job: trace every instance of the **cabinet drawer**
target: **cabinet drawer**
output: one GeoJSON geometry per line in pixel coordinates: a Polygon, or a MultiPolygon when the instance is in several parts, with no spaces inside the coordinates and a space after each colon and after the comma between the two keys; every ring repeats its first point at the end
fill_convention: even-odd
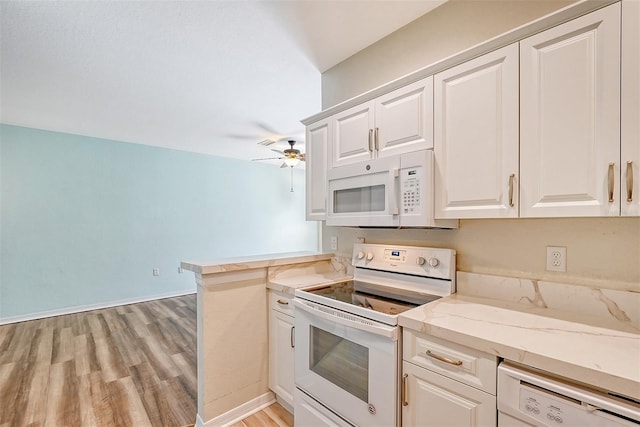
{"type": "Polygon", "coordinates": [[[269,308],[273,309],[286,314],[292,316],[294,315],[293,306],[293,296],[285,294],[280,292],[274,291],[269,291],[269,308]]]}
{"type": "Polygon", "coordinates": [[[407,361],[492,394],[496,395],[497,357],[455,343],[412,331],[404,330],[403,335],[403,359],[407,361]]]}

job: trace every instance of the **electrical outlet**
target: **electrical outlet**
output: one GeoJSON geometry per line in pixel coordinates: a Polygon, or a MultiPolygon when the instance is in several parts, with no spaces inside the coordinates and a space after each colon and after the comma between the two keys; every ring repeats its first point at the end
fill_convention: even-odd
{"type": "Polygon", "coordinates": [[[159,268],[154,268],[153,271],[153,276],[158,276],[160,275],[160,271],[159,268]]]}
{"type": "Polygon", "coordinates": [[[332,236],[330,240],[330,244],[331,250],[337,250],[338,248],[338,240],[337,236],[332,236]]]}
{"type": "Polygon", "coordinates": [[[547,246],[546,251],[546,270],[551,271],[566,272],[566,247],[547,246]]]}

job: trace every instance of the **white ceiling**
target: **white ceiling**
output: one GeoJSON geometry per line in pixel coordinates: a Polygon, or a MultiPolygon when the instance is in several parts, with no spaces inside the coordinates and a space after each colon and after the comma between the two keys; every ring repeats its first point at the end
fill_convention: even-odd
{"type": "MultiPolygon", "coordinates": [[[[303,140],[303,128],[299,120],[320,111],[320,73],[441,4],[445,0],[395,1],[374,0],[238,1],[0,1],[0,121],[4,123],[244,159],[271,156],[269,149],[256,143],[266,138],[292,137],[303,140]]],[[[275,147],[283,149],[287,143],[282,142],[275,147]]]]}

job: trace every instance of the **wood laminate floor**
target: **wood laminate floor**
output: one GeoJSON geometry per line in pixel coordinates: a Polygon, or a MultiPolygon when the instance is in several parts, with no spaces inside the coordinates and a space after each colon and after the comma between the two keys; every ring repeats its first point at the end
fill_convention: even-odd
{"type": "Polygon", "coordinates": [[[229,427],[293,427],[294,420],[293,419],[293,415],[286,410],[280,405],[277,402],[268,407],[256,413],[229,427]]]}
{"type": "Polygon", "coordinates": [[[0,326],[0,427],[39,426],[160,426],[167,427],[193,425],[196,415],[197,386],[196,363],[196,294],[0,326]]]}

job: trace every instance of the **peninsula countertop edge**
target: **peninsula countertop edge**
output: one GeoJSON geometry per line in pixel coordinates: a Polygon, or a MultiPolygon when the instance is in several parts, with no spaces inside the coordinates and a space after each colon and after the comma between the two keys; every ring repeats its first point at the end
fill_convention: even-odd
{"type": "Polygon", "coordinates": [[[248,256],[213,259],[202,261],[182,261],[180,264],[182,268],[200,275],[204,275],[253,269],[284,265],[319,261],[331,259],[335,254],[330,253],[307,251],[301,252],[294,252],[254,255],[248,256]]]}

